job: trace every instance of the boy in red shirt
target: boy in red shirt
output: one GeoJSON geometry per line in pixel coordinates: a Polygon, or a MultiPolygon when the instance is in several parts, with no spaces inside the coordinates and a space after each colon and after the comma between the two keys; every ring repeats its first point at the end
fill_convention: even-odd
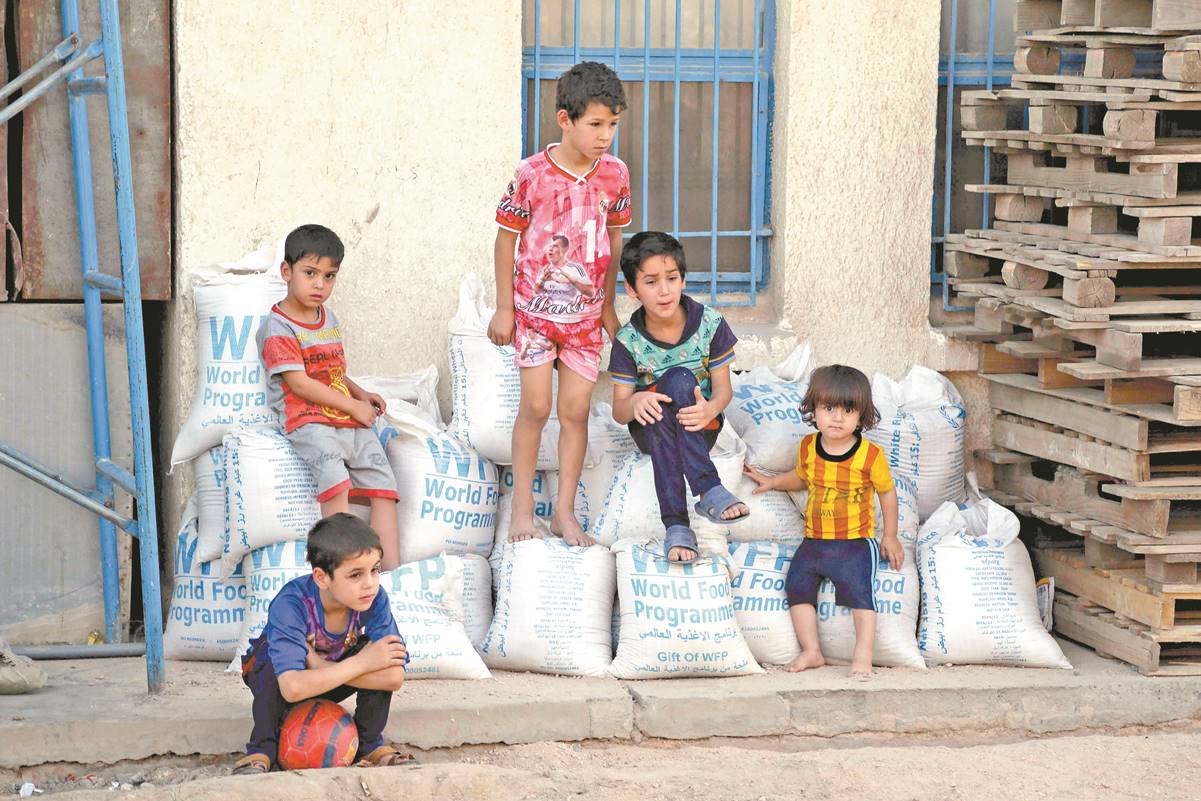
{"type": "Polygon", "coordinates": [[[400,565],[396,481],[372,426],[386,404],[378,394],[367,392],[348,378],[340,327],[332,311],[324,305],[331,295],[344,254],[344,245],[333,231],[320,225],[303,225],[286,237],[281,273],[288,286],[288,296],[273,307],[257,335],[257,344],[268,375],[268,399],[282,421],[287,437],[314,477],[323,518],[348,509],[350,497],[368,498],[371,505],[371,526],[379,536],[385,572],[400,565]]]}
{"type": "Polygon", "coordinates": [[[632,221],[628,168],[619,158],[606,154],[627,101],[619,77],[604,64],[583,61],[564,73],[558,81],[556,117],[562,132],[561,141],[522,161],[497,210],[498,232],[495,247],[497,310],[489,325],[489,338],[497,345],[515,344],[521,376],[521,399],[512,439],[514,486],[510,541],[536,538],[532,486],[542,431],[551,412],[553,368],[558,364],[559,493],[550,529],[571,545],[593,545],[574,515],[574,500],[586,450],[589,403],[599,370],[603,328],[613,339],[619,326],[613,304],[622,229],[632,221]]]}

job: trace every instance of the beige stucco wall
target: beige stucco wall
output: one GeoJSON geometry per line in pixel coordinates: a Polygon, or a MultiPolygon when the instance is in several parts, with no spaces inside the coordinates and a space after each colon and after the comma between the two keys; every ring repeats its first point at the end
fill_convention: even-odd
{"type": "MultiPolygon", "coordinates": [[[[434,362],[445,368],[445,324],[453,313],[459,276],[470,270],[491,271],[492,230],[489,223],[499,193],[511,175],[520,150],[520,2],[482,0],[457,3],[319,0],[260,0],[254,4],[177,0],[174,4],[176,135],[176,299],[165,327],[166,362],[159,450],[165,465],[178,426],[188,409],[195,383],[195,329],[190,297],[191,273],[197,266],[232,260],[286,233],[293,225],[317,220],[343,236],[349,251],[332,301],[348,335],[348,360],[355,373],[398,373],[434,362]]],[[[189,470],[181,468],[163,483],[164,519],[174,522],[190,485],[189,470]]]]}
{"type": "MultiPolygon", "coordinates": [[[[354,373],[398,373],[434,363],[445,371],[445,322],[453,314],[458,278],[470,270],[490,276],[493,206],[518,157],[521,4],[516,0],[347,4],[336,0],[266,0],[252,5],[179,0],[174,3],[176,122],[176,300],[164,332],[167,360],[160,453],[166,457],[196,381],[189,273],[199,265],[230,260],[279,236],[299,222],[321,221],[343,234],[349,253],[332,301],[348,334],[348,357],[354,373]]],[[[970,368],[972,354],[932,334],[927,321],[929,233],[935,121],[939,4],[928,0],[778,0],[773,182],[772,284],[757,309],[730,313],[741,336],[740,364],[780,357],[796,339],[811,339],[817,358],[900,375],[913,362],[950,370],[970,368]]],[[[174,521],[191,478],[182,470],[165,482],[164,515],[174,521]]]]}
{"type": "Polygon", "coordinates": [[[778,9],[773,173],[774,177],[772,273],[783,316],[800,336],[812,340],[816,357],[823,362],[837,361],[898,375],[914,362],[951,369],[969,355],[930,331],[928,320],[928,270],[937,95],[937,71],[940,4],[926,0],[779,0],[778,9]]]}

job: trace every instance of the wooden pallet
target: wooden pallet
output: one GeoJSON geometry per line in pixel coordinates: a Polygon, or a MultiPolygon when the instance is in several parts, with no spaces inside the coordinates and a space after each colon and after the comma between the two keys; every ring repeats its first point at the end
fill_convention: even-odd
{"type": "Polygon", "coordinates": [[[1201,626],[1187,625],[1165,630],[1157,630],[1120,616],[1102,606],[1065,592],[1056,592],[1053,610],[1054,628],[1060,635],[1090,647],[1103,656],[1115,658],[1132,665],[1145,676],[1186,676],[1201,675],[1201,626]]]}
{"type": "Polygon", "coordinates": [[[989,375],[989,399],[992,410],[1028,418],[1107,443],[1143,453],[1176,453],[1201,452],[1201,430],[1151,421],[1128,413],[1118,408],[1089,405],[1061,394],[1067,390],[1045,391],[1033,375],[989,375]]]}
{"type": "Polygon", "coordinates": [[[1057,588],[1084,598],[1121,616],[1159,630],[1169,630],[1178,625],[1201,625],[1201,586],[1190,592],[1157,592],[1144,575],[1141,568],[1123,568],[1105,569],[1092,567],[1085,561],[1083,551],[1067,551],[1063,549],[1035,547],[1031,550],[1038,575],[1054,577],[1057,588]]]}
{"type": "Polygon", "coordinates": [[[1078,432],[1018,415],[999,412],[992,422],[992,439],[995,446],[1108,476],[1139,486],[1194,486],[1201,483],[1201,451],[1180,451],[1164,452],[1138,451],[1118,446],[1078,432]]]}
{"type": "MultiPolygon", "coordinates": [[[[1129,533],[1128,544],[1148,550],[1131,550],[1140,553],[1151,553],[1150,545],[1159,543],[1171,548],[1192,548],[1201,553],[1201,488],[1146,489],[1112,483],[1108,477],[1063,465],[1038,461],[1030,457],[1008,451],[993,451],[979,455],[993,463],[993,484],[997,490],[1019,499],[1057,510],[1071,510],[1076,515],[1129,533]],[[1134,535],[1144,539],[1136,541],[1134,535]]],[[[1163,553],[1193,553],[1188,550],[1171,550],[1163,553]]]]}
{"type": "Polygon", "coordinates": [[[1014,31],[1035,31],[1048,30],[1065,33],[1101,33],[1105,35],[1175,33],[1200,27],[1198,7],[1190,0],[1019,0],[1014,7],[1014,31]]]}
{"type": "MultiPolygon", "coordinates": [[[[1057,161],[1045,153],[1014,152],[1008,155],[1007,183],[1014,185],[1080,191],[1088,191],[1154,199],[1168,199],[1201,192],[1201,178],[1193,169],[1183,169],[1180,163],[1146,163],[1133,156],[1122,164],[1117,159],[1083,155],[1073,155],[1057,161]]],[[[982,142],[997,147],[998,142],[982,142]]]]}
{"type": "MultiPolygon", "coordinates": [[[[1148,439],[1156,442],[1165,431],[1196,430],[1201,426],[1201,411],[1191,409],[1191,403],[1182,409],[1180,404],[1172,404],[1178,397],[1168,394],[1165,402],[1154,402],[1163,398],[1155,395],[1156,385],[1151,379],[1145,386],[1112,386],[1108,388],[1085,386],[1077,387],[1048,387],[1037,375],[1037,365],[1031,367],[1030,360],[1022,360],[1020,365],[1011,364],[1002,372],[997,370],[993,360],[988,364],[982,364],[981,376],[991,383],[1007,385],[1075,404],[1086,416],[1090,409],[1122,414],[1149,422],[1148,439]]],[[[1197,390],[1194,386],[1180,389],[1197,390]]],[[[1003,347],[1006,343],[1000,343],[997,347],[1003,347]]]]}

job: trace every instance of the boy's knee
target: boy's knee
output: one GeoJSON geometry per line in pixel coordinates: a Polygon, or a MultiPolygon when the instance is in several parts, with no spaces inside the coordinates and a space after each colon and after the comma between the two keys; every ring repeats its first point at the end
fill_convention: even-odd
{"type": "Polygon", "coordinates": [[[656,382],[656,390],[661,393],[672,398],[673,402],[680,405],[679,408],[685,408],[694,404],[695,398],[695,390],[699,385],[695,373],[684,367],[678,366],[668,369],[656,382]]]}
{"type": "Polygon", "coordinates": [[[580,426],[587,425],[590,408],[590,398],[576,399],[566,399],[560,395],[557,407],[558,415],[561,424],[565,423],[580,426]]]}
{"type": "Polygon", "coordinates": [[[551,409],[551,402],[549,398],[527,399],[523,398],[519,407],[519,415],[524,421],[544,425],[549,420],[551,409]]]}

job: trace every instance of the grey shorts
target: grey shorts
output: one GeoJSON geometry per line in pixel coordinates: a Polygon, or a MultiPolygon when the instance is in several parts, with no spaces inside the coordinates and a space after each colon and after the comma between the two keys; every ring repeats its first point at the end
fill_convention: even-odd
{"type": "Polygon", "coordinates": [[[300,426],[286,435],[300,457],[308,466],[317,486],[317,501],[324,502],[349,489],[350,497],[376,497],[398,500],[394,475],[377,436],[372,429],[336,427],[314,422],[300,426]]]}

